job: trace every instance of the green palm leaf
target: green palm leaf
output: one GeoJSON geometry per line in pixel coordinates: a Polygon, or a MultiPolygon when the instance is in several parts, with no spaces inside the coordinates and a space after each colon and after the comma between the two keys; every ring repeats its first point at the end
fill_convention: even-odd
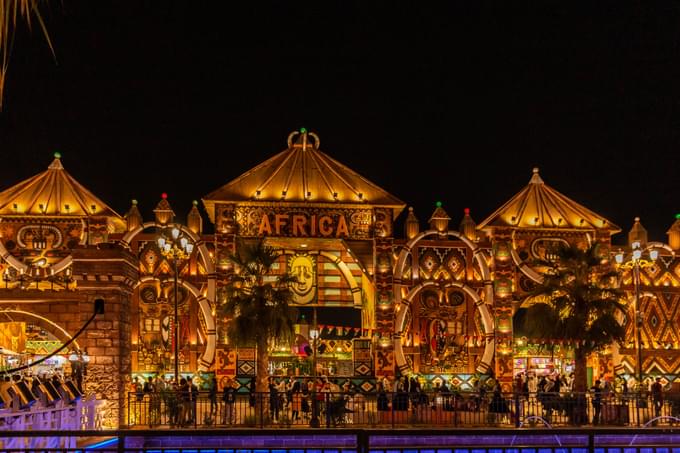
{"type": "Polygon", "coordinates": [[[17,24],[18,21],[23,21],[31,29],[33,19],[37,22],[54,57],[56,58],[51,40],[45,24],[40,12],[39,7],[40,2],[37,0],[0,0],[0,111],[2,108],[2,104],[4,96],[4,87],[17,24]]]}
{"type": "Polygon", "coordinates": [[[562,246],[556,250],[557,259],[553,261],[536,261],[537,265],[544,269],[544,280],[531,292],[531,296],[539,298],[544,301],[518,310],[514,317],[515,334],[532,338],[549,338],[562,340],[575,345],[574,350],[576,360],[575,379],[575,390],[586,391],[586,362],[587,354],[600,350],[614,342],[619,342],[623,339],[624,329],[616,320],[616,312],[625,310],[620,290],[614,287],[617,274],[598,254],[597,247],[593,245],[585,249],[574,246],[562,246]]]}
{"type": "Polygon", "coordinates": [[[294,337],[294,325],[297,320],[297,311],[291,304],[293,297],[289,284],[297,280],[288,274],[275,275],[272,268],[281,254],[279,250],[266,246],[262,240],[252,243],[241,241],[237,244],[237,252],[230,256],[230,260],[234,265],[234,273],[230,275],[227,285],[220,291],[221,312],[227,319],[226,333],[230,343],[242,347],[255,347],[257,355],[257,391],[266,391],[268,372],[269,347],[274,343],[290,344],[294,337]]]}

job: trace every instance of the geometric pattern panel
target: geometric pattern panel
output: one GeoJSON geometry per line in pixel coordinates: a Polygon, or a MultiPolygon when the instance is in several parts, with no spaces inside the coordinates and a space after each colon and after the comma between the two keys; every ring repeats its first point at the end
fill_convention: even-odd
{"type": "Polygon", "coordinates": [[[371,352],[371,340],[363,340],[354,340],[353,351],[353,360],[354,376],[373,376],[373,362],[371,352]]]}
{"type": "Polygon", "coordinates": [[[256,376],[255,348],[239,348],[237,353],[236,368],[236,376],[256,376]]]}
{"type": "Polygon", "coordinates": [[[251,360],[237,360],[237,376],[255,376],[255,361],[251,360]]]}

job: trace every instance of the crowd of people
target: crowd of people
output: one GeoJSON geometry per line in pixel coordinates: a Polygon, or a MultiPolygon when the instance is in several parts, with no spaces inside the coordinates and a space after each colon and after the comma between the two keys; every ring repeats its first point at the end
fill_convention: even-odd
{"type": "MultiPolygon", "coordinates": [[[[510,423],[533,415],[552,423],[556,414],[564,417],[563,422],[577,425],[591,423],[595,425],[617,423],[611,419],[610,409],[615,405],[614,394],[619,406],[628,393],[621,394],[621,385],[614,386],[611,380],[597,380],[585,395],[573,391],[574,375],[555,374],[538,377],[521,373],[514,377],[512,392],[502,392],[500,383],[493,378],[473,379],[470,386],[463,389],[440,378],[433,383],[425,383],[416,376],[378,379],[372,392],[358,389],[350,379],[332,380],[325,377],[311,378],[289,377],[279,378],[269,377],[267,393],[256,393],[255,378],[245,383],[232,378],[224,378],[220,385],[214,377],[202,387],[208,391],[200,392],[194,380],[182,378],[177,384],[171,380],[153,376],[145,380],[133,378],[133,392],[132,417],[137,424],[184,426],[198,424],[202,425],[283,424],[308,424],[314,416],[325,426],[358,423],[370,423],[368,414],[376,414],[378,424],[398,413],[413,414],[413,420],[425,419],[438,412],[466,412],[475,414],[475,423],[510,423]]],[[[658,378],[646,394],[656,416],[661,414],[664,403],[664,389],[658,378]]],[[[625,404],[626,412],[632,403],[632,399],[625,404]]],[[[680,399],[676,409],[680,416],[680,399]]],[[[637,396],[631,391],[631,398],[637,396]]]]}
{"type": "Polygon", "coordinates": [[[160,425],[162,420],[162,411],[165,407],[168,425],[181,427],[190,425],[200,422],[196,417],[196,410],[199,397],[199,389],[193,379],[180,378],[179,382],[166,378],[151,376],[142,382],[138,377],[133,377],[132,388],[135,399],[132,403],[134,418],[147,418],[149,426],[160,425]],[[148,405],[143,403],[148,400],[148,405]],[[147,407],[149,411],[144,411],[147,407]]]}

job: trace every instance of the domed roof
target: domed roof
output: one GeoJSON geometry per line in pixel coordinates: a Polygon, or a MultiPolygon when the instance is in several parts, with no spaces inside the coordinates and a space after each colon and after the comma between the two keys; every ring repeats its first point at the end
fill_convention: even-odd
{"type": "Polygon", "coordinates": [[[284,150],[225,185],[204,197],[203,201],[212,221],[214,202],[236,203],[249,201],[264,202],[315,203],[329,203],[345,205],[364,205],[388,207],[393,208],[395,217],[406,206],[403,202],[349,168],[319,150],[320,141],[317,135],[304,129],[289,134],[288,147],[284,150]]]}
{"type": "Polygon", "coordinates": [[[534,167],[532,176],[528,185],[481,223],[479,224],[478,229],[486,229],[496,227],[551,229],[606,230],[611,234],[621,231],[619,227],[604,218],[567,197],[551,187],[545,184],[539,174],[539,169],[534,167]]]}
{"type": "Polygon", "coordinates": [[[55,153],[53,162],[49,166],[47,170],[21,182],[8,189],[0,192],[0,216],[31,216],[36,215],[86,217],[109,217],[118,229],[124,228],[124,221],[117,213],[78,182],[65,170],[61,162],[59,153],[55,153]]]}

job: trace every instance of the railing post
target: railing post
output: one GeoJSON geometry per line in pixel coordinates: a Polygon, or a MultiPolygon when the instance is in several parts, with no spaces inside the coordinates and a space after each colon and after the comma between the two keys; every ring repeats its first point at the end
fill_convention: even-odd
{"type": "Polygon", "coordinates": [[[330,405],[332,400],[330,392],[324,392],[325,396],[324,400],[325,402],[325,409],[326,427],[329,428],[331,427],[331,412],[329,411],[330,405]]]}
{"type": "Polygon", "coordinates": [[[117,449],[118,453],[124,453],[125,451],[125,434],[118,431],[118,440],[117,449]]]}
{"type": "Polygon", "coordinates": [[[369,437],[366,431],[362,429],[358,431],[356,437],[356,441],[357,453],[369,453],[369,437]]]}
{"type": "Polygon", "coordinates": [[[641,406],[642,402],[641,397],[641,391],[639,388],[636,394],[636,399],[635,403],[636,407],[636,419],[637,417],[636,423],[637,427],[640,427],[640,423],[641,415],[640,417],[641,411],[641,406]]]}
{"type": "Polygon", "coordinates": [[[392,392],[391,399],[391,426],[394,430],[395,426],[395,396],[394,392],[392,392]]]}
{"type": "Polygon", "coordinates": [[[263,410],[264,404],[264,393],[260,392],[258,394],[259,401],[260,415],[260,428],[263,428],[264,422],[264,408],[263,410]]]}
{"type": "Polygon", "coordinates": [[[515,409],[514,424],[516,428],[519,428],[520,424],[520,405],[519,392],[515,391],[514,394],[514,403],[515,409]]]}
{"type": "Polygon", "coordinates": [[[454,393],[453,397],[452,406],[451,405],[452,413],[453,423],[457,428],[458,422],[457,399],[457,395],[454,393]]]}
{"type": "Polygon", "coordinates": [[[589,430],[588,435],[588,450],[590,453],[594,453],[595,449],[594,448],[594,432],[593,430],[589,430]]]}

